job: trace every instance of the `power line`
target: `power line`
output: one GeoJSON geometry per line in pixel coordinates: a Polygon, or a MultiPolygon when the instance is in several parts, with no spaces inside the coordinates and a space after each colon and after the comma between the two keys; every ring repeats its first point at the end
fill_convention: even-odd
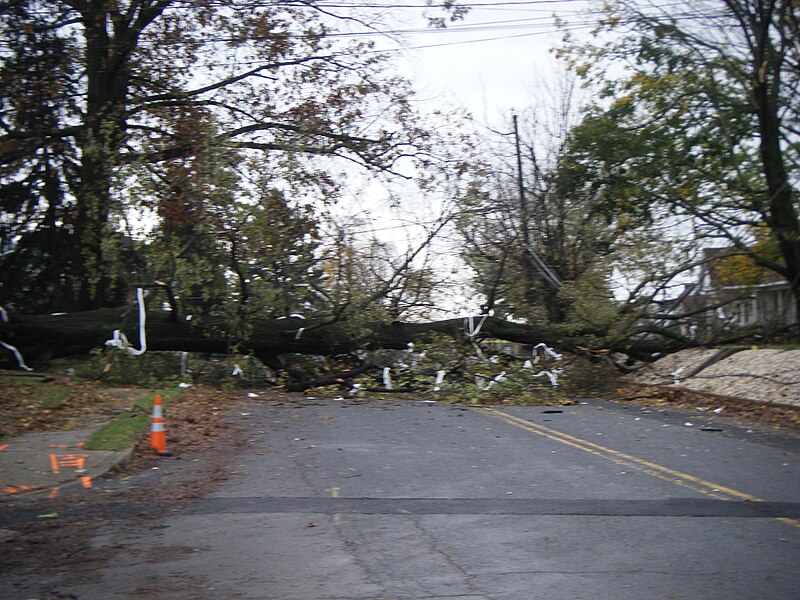
{"type": "MultiPolygon", "coordinates": [[[[447,10],[454,8],[444,3],[427,4],[423,2],[407,3],[351,2],[339,1],[312,1],[296,0],[268,2],[256,2],[228,0],[221,0],[201,6],[190,0],[186,0],[182,3],[175,3],[167,6],[166,10],[178,11],[202,10],[208,7],[213,8],[247,9],[288,8],[327,9],[362,10],[412,10],[418,12],[425,9],[440,10],[447,10]]],[[[528,0],[526,1],[494,2],[475,2],[459,3],[458,8],[485,10],[530,11],[541,12],[552,10],[552,7],[574,4],[586,5],[587,0],[528,0]]],[[[46,13],[41,9],[32,9],[29,13],[42,15],[51,13],[46,13]]]]}
{"type": "MultiPolygon", "coordinates": [[[[560,29],[555,29],[549,20],[545,21],[541,18],[492,22],[487,22],[443,29],[402,29],[354,32],[329,32],[322,34],[296,34],[290,33],[259,36],[229,37],[206,37],[200,40],[175,39],[168,42],[161,40],[156,41],[140,40],[139,45],[191,45],[198,46],[216,44],[254,42],[276,40],[351,39],[376,37],[411,36],[434,34],[447,35],[476,33],[496,31],[511,31],[531,28],[539,30],[514,35],[498,36],[466,40],[366,51],[375,53],[392,52],[496,41],[551,34],[564,31],[576,31],[596,26],[596,21],[590,20],[579,21],[560,29]],[[529,21],[543,21],[534,23],[529,21]]],[[[337,55],[346,54],[337,51],[337,55]]]]}
{"type": "MultiPolygon", "coordinates": [[[[177,45],[184,44],[200,45],[221,43],[299,39],[331,39],[352,38],[433,35],[447,35],[496,31],[511,31],[523,29],[547,28],[546,32],[530,32],[530,36],[545,33],[554,33],[561,30],[554,29],[551,17],[537,17],[535,18],[517,19],[502,21],[491,21],[455,26],[442,29],[428,28],[388,29],[347,32],[327,32],[318,34],[310,33],[279,33],[260,36],[242,36],[206,37],[201,40],[187,40],[175,39],[168,42],[154,41],[149,43],[177,45]]],[[[566,27],[566,31],[596,25],[595,20],[585,18],[566,27]]]]}
{"type": "MultiPolygon", "coordinates": [[[[443,28],[371,29],[362,31],[313,33],[279,33],[260,36],[243,36],[205,37],[201,40],[174,39],[168,42],[142,39],[140,45],[189,44],[197,46],[209,44],[238,43],[277,40],[351,39],[377,37],[440,35],[446,36],[495,31],[509,31],[530,29],[546,29],[546,31],[533,31],[523,34],[400,48],[392,51],[423,49],[452,45],[485,42],[584,29],[598,24],[596,17],[603,15],[604,11],[590,11],[577,9],[569,12],[569,16],[580,16],[580,20],[574,21],[561,29],[555,29],[553,22],[555,15],[542,16],[496,21],[486,21],[453,25],[443,28]]],[[[443,8],[444,4],[427,5],[423,3],[411,4],[352,2],[335,1],[307,2],[297,1],[256,3],[221,0],[211,5],[221,8],[296,7],[320,8],[375,9],[443,8]]],[[[566,5],[577,3],[583,4],[586,0],[536,0],[511,2],[483,2],[465,3],[460,6],[475,8],[566,5]]],[[[181,6],[170,6],[171,10],[188,10],[201,8],[194,3],[181,6]]],[[[685,14],[672,15],[678,20],[693,19],[701,15],[685,14]]],[[[542,8],[536,12],[544,12],[542,8]]]]}
{"type": "MultiPolygon", "coordinates": [[[[196,46],[215,44],[257,42],[285,40],[351,39],[383,37],[389,38],[406,36],[437,35],[448,36],[497,31],[504,32],[535,29],[526,33],[438,43],[369,50],[358,50],[357,54],[370,53],[390,53],[480,43],[484,43],[589,29],[597,25],[598,21],[595,17],[602,15],[603,11],[586,11],[574,10],[569,15],[580,15],[581,19],[557,29],[553,23],[554,15],[495,21],[487,21],[454,25],[444,28],[377,29],[364,31],[312,33],[280,33],[261,36],[243,36],[205,37],[200,40],[174,39],[167,42],[163,40],[140,40],[139,45],[177,45],[188,44],[196,46]]],[[[220,8],[298,6],[354,9],[371,8],[395,9],[444,7],[444,3],[431,6],[425,4],[409,4],[349,3],[338,1],[309,3],[303,2],[271,2],[261,3],[226,1],[221,0],[211,5],[220,8]]],[[[512,2],[480,2],[461,4],[466,7],[508,7],[573,4],[584,0],[537,0],[512,2]]],[[[348,55],[352,52],[331,50],[328,58],[348,55]]],[[[196,5],[188,4],[181,6],[173,6],[172,9],[184,10],[201,8],[196,5]]],[[[694,19],[699,15],[685,14],[673,16],[678,20],[694,19]]],[[[236,61],[243,65],[264,62],[263,61],[236,61]]],[[[11,47],[0,41],[0,47],[11,47]]]]}
{"type": "MultiPolygon", "coordinates": [[[[408,46],[402,46],[379,49],[331,50],[316,57],[321,60],[329,60],[337,57],[356,56],[371,54],[389,54],[475,44],[527,38],[564,32],[571,32],[590,29],[597,25],[593,22],[585,22],[557,30],[551,29],[511,35],[496,36],[465,40],[408,46]]],[[[201,41],[190,42],[185,40],[172,42],[176,44],[181,43],[199,45],[229,42],[233,39],[220,39],[216,40],[207,38],[201,41]]],[[[235,64],[241,66],[251,66],[269,63],[265,58],[257,60],[236,60],[235,64]]],[[[236,40],[241,42],[250,41],[266,41],[270,39],[286,39],[286,37],[277,36],[244,38],[236,40]]],[[[230,63],[214,62],[203,64],[207,67],[220,66],[230,66],[230,63]]],[[[8,46],[0,41],[0,47],[8,46]]],[[[298,36],[297,39],[302,39],[306,36],[298,36]]],[[[325,38],[337,36],[326,35],[325,38]]]]}
{"type": "MultiPolygon", "coordinates": [[[[300,1],[268,2],[257,3],[244,1],[240,2],[229,0],[222,0],[210,3],[211,6],[217,6],[233,8],[249,8],[290,7],[305,6],[309,8],[383,9],[448,9],[452,7],[444,3],[427,4],[423,2],[409,3],[401,3],[356,2],[332,1],[304,2],[300,1]]],[[[514,8],[543,5],[547,6],[579,3],[583,4],[586,0],[529,0],[525,1],[489,2],[471,2],[459,3],[457,7],[472,8],[498,8],[505,7],[514,8]]],[[[202,8],[187,2],[183,7],[173,7],[187,9],[202,8]]]]}

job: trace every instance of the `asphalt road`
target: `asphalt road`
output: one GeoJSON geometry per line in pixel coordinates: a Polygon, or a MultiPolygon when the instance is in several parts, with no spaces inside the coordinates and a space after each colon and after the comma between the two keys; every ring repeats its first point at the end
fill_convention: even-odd
{"type": "Polygon", "coordinates": [[[406,401],[374,403],[313,399],[283,406],[256,404],[237,412],[235,420],[247,428],[252,447],[231,463],[232,477],[208,497],[175,514],[159,516],[158,526],[94,539],[93,549],[115,548],[109,563],[85,581],[59,591],[83,600],[124,598],[304,600],[530,600],[783,599],[800,598],[800,467],[798,438],[716,424],[705,414],[644,412],[634,407],[596,403],[555,409],[512,407],[494,410],[406,401]]]}

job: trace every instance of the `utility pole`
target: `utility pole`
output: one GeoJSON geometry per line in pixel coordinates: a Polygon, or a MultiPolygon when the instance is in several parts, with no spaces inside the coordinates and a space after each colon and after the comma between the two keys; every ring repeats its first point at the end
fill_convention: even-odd
{"type": "Polygon", "coordinates": [[[556,290],[561,287],[562,282],[556,273],[551,270],[540,256],[536,253],[531,244],[529,227],[528,226],[528,207],[525,195],[521,149],[520,140],[518,129],[518,118],[516,114],[512,113],[515,140],[517,164],[518,176],[518,187],[520,210],[521,225],[524,250],[524,254],[528,257],[529,261],[539,272],[546,282],[556,290]]]}
{"type": "Polygon", "coordinates": [[[520,214],[524,248],[530,248],[530,233],[528,227],[528,210],[525,196],[522,159],[520,140],[518,129],[518,118],[516,113],[512,113],[516,152],[518,176],[518,189],[520,208],[520,214]]]}

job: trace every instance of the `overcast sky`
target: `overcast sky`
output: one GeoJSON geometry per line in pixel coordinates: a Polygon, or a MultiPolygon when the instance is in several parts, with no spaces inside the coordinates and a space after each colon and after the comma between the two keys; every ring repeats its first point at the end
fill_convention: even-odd
{"type": "MultiPolygon", "coordinates": [[[[448,101],[469,109],[480,122],[495,122],[498,115],[508,115],[512,109],[522,110],[531,103],[532,91],[554,72],[554,61],[551,51],[560,45],[562,35],[554,24],[556,14],[575,35],[588,32],[591,25],[584,12],[591,3],[581,0],[548,0],[525,2],[491,2],[471,3],[471,9],[464,20],[451,24],[442,32],[421,27],[422,31],[404,35],[413,49],[402,60],[423,97],[448,101]]],[[[417,13],[406,15],[411,23],[423,23],[417,13]]]]}
{"type": "MultiPolygon", "coordinates": [[[[375,16],[378,6],[390,7],[391,19],[382,23],[382,30],[392,31],[388,37],[377,35],[373,37],[378,48],[398,51],[394,62],[404,76],[412,80],[421,100],[429,102],[427,109],[456,107],[470,110],[478,124],[498,128],[508,127],[511,111],[523,111],[545,95],[536,92],[547,81],[557,79],[558,66],[551,52],[560,45],[563,34],[556,26],[556,17],[560,18],[574,35],[588,33],[593,22],[585,13],[592,2],[584,0],[550,0],[501,2],[489,0],[475,2],[459,1],[471,8],[463,20],[448,24],[447,29],[439,30],[429,27],[422,13],[441,16],[443,12],[425,8],[425,0],[346,0],[329,0],[334,5],[350,5],[357,16],[375,16]],[[393,39],[396,35],[403,39],[402,46],[393,39]]],[[[366,30],[358,25],[352,25],[351,30],[362,33],[366,30]]]]}
{"type": "MultiPolygon", "coordinates": [[[[436,108],[458,107],[469,110],[479,124],[497,128],[508,127],[511,111],[523,111],[535,101],[537,88],[546,80],[556,77],[556,64],[551,51],[560,45],[562,36],[555,24],[557,14],[576,35],[589,31],[591,25],[583,13],[591,2],[572,0],[551,0],[524,2],[460,2],[472,8],[463,20],[449,24],[445,30],[431,30],[423,17],[424,0],[392,1],[352,0],[352,5],[361,4],[391,6],[395,32],[403,38],[403,50],[398,52],[396,63],[402,74],[412,80],[420,98],[436,108]]],[[[397,212],[387,209],[389,189],[364,182],[360,184],[356,174],[352,183],[353,198],[341,204],[333,211],[341,222],[352,222],[357,216],[364,217],[364,231],[373,230],[382,240],[392,243],[399,250],[410,247],[425,237],[424,229],[407,225],[414,219],[429,224],[435,219],[438,207],[430,198],[415,195],[410,187],[405,194],[399,181],[390,185],[391,191],[403,197],[403,210],[397,212]]],[[[468,275],[457,258],[457,250],[444,238],[435,243],[436,267],[450,273],[454,280],[465,280],[468,275]]],[[[448,290],[451,311],[456,314],[478,307],[465,285],[462,290],[457,286],[448,290]]],[[[400,49],[393,39],[375,36],[376,45],[382,49],[400,49]]]]}

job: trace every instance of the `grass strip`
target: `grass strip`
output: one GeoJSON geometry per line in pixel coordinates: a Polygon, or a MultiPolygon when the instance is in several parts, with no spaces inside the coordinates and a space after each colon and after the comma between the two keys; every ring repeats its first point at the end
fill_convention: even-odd
{"type": "Polygon", "coordinates": [[[138,435],[150,425],[152,414],[152,408],[155,396],[160,395],[162,399],[162,405],[166,418],[170,401],[179,398],[183,393],[184,389],[166,389],[155,391],[152,395],[135,403],[128,412],[119,415],[114,419],[91,436],[84,446],[86,450],[120,451],[132,446],[138,435]]]}

